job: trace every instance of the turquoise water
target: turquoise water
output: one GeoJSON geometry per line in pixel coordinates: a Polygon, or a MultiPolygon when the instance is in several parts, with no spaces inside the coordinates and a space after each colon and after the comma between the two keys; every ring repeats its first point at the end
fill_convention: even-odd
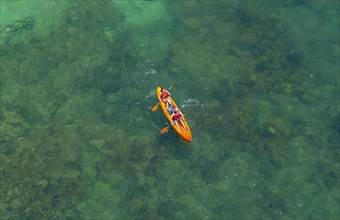
{"type": "Polygon", "coordinates": [[[1,192],[0,219],[339,219],[340,150],[339,65],[339,1],[91,1],[28,1],[1,1],[1,81],[1,136],[0,140],[1,192]],[[159,131],[168,124],[161,111],[151,112],[151,108],[156,104],[155,90],[157,86],[169,86],[176,80],[170,94],[185,113],[190,112],[186,117],[193,133],[193,143],[184,143],[172,129],[162,135],[159,131]]]}

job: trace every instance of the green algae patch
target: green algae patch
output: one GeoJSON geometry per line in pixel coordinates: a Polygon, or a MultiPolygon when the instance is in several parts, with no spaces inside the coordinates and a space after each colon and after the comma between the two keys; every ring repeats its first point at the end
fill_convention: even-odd
{"type": "Polygon", "coordinates": [[[27,131],[29,130],[30,126],[20,115],[18,115],[14,112],[3,110],[1,110],[0,115],[2,123],[1,122],[0,131],[1,136],[0,134],[1,139],[0,142],[7,142],[20,137],[22,135],[27,131]]]}

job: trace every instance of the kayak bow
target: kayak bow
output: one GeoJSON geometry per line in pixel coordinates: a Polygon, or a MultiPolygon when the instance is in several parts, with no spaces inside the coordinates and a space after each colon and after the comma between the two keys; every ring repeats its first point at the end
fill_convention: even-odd
{"type": "MultiPolygon", "coordinates": [[[[181,119],[182,119],[182,123],[180,122],[176,124],[177,123],[173,123],[172,127],[180,137],[189,142],[192,142],[192,134],[190,129],[185,119],[184,114],[181,119]]],[[[163,102],[160,97],[161,87],[157,87],[156,92],[156,94],[162,110],[164,114],[168,120],[171,125],[171,115],[168,113],[166,103],[163,102]]],[[[174,107],[179,109],[179,108],[172,98],[170,96],[169,98],[171,102],[171,103],[174,107]]]]}

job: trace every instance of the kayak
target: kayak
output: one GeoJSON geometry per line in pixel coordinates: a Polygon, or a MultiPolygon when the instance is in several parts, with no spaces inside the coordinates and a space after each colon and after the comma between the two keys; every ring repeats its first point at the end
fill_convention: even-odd
{"type": "MultiPolygon", "coordinates": [[[[190,129],[185,119],[184,115],[180,118],[182,119],[181,122],[175,123],[173,123],[172,127],[180,137],[189,142],[192,142],[192,134],[190,129]]],[[[162,110],[164,114],[168,120],[171,125],[171,115],[168,113],[166,103],[164,103],[161,99],[160,95],[161,91],[161,87],[157,87],[156,92],[158,100],[160,104],[162,110]]],[[[171,103],[174,107],[179,109],[179,108],[175,102],[170,96],[169,98],[171,102],[171,103]]]]}

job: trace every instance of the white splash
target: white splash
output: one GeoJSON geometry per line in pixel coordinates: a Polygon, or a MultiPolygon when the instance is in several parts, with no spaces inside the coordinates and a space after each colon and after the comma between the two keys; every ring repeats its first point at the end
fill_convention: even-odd
{"type": "Polygon", "coordinates": [[[156,93],[154,89],[152,89],[151,91],[150,89],[149,95],[148,93],[145,97],[145,101],[146,100],[152,97],[156,97],[155,96],[156,93]]]}
{"type": "Polygon", "coordinates": [[[146,76],[150,74],[155,75],[157,74],[157,71],[155,69],[151,69],[145,72],[145,74],[146,76]]]}
{"type": "Polygon", "coordinates": [[[193,107],[200,107],[204,105],[197,100],[198,99],[192,99],[190,98],[182,101],[181,100],[180,106],[182,107],[180,108],[193,107]]]}

